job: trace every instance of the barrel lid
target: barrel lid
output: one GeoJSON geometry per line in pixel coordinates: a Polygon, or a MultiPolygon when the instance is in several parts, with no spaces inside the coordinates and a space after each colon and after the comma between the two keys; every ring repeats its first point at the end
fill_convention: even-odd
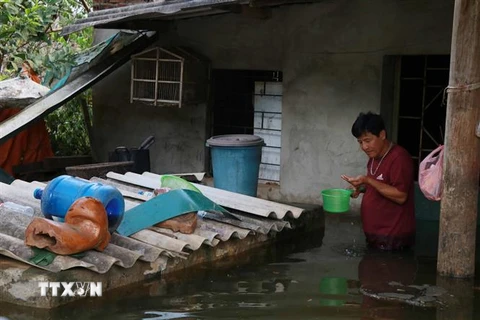
{"type": "Polygon", "coordinates": [[[226,147],[230,146],[234,147],[247,146],[257,146],[261,145],[261,146],[265,145],[264,140],[260,137],[254,135],[242,134],[234,134],[230,135],[224,135],[214,136],[207,140],[207,146],[221,146],[226,147]]]}

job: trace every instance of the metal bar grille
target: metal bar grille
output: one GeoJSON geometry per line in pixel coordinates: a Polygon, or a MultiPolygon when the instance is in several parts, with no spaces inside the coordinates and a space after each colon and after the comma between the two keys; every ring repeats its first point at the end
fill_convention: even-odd
{"type": "Polygon", "coordinates": [[[442,102],[442,95],[444,88],[448,85],[449,67],[449,56],[445,55],[425,55],[421,56],[402,56],[400,59],[400,72],[398,73],[399,85],[397,89],[398,95],[398,134],[397,139],[398,143],[407,149],[410,153],[415,161],[417,170],[420,162],[432,151],[439,145],[443,143],[445,123],[446,109],[442,102]]]}

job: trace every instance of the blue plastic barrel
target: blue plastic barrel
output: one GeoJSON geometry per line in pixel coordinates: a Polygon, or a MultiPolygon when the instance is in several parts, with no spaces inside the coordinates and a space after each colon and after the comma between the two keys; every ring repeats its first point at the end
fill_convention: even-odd
{"type": "Polygon", "coordinates": [[[54,179],[48,183],[45,189],[36,189],[34,192],[34,197],[41,200],[41,207],[43,215],[49,219],[56,217],[62,222],[71,205],[78,199],[82,197],[92,197],[102,202],[106,210],[110,232],[114,232],[122,221],[125,208],[125,203],[122,195],[119,190],[114,187],[66,175],[62,175],[54,179]]]}
{"type": "Polygon", "coordinates": [[[263,139],[257,136],[253,135],[235,134],[237,135],[226,135],[214,136],[207,140],[207,146],[211,148],[211,153],[213,172],[214,185],[216,188],[256,197],[257,193],[259,170],[262,153],[262,148],[265,144],[263,139]]]}

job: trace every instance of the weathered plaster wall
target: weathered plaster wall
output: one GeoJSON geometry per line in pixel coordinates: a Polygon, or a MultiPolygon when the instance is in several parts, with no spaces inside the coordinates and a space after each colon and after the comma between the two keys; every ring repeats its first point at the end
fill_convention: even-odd
{"type": "MultiPolygon", "coordinates": [[[[94,111],[94,126],[95,148],[101,162],[107,160],[108,152],[113,150],[118,146],[138,147],[144,139],[150,135],[155,135],[155,142],[150,148],[151,171],[159,173],[192,172],[204,171],[205,160],[206,122],[206,104],[188,105],[181,108],[156,107],[138,103],[130,104],[130,64],[128,63],[93,87],[94,111]]],[[[95,43],[112,35],[112,30],[103,30],[96,33],[95,43]]],[[[162,41],[170,43],[169,37],[165,37],[162,41]]]]}
{"type": "MultiPolygon", "coordinates": [[[[450,49],[453,0],[415,0],[407,1],[385,0],[328,0],[317,4],[288,6],[275,9],[270,20],[259,20],[239,15],[228,15],[179,21],[175,32],[170,35],[170,40],[188,45],[211,59],[213,68],[246,69],[271,69],[284,71],[284,85],[282,136],[281,198],[285,201],[318,202],[320,190],[330,187],[342,187],[341,174],[364,174],[366,159],[350,132],[351,125],[360,111],[380,111],[383,56],[393,54],[448,54],[450,49]]],[[[97,85],[95,105],[97,125],[103,123],[99,133],[101,146],[110,148],[119,143],[138,143],[142,136],[157,132],[164,136],[165,145],[156,145],[153,170],[198,170],[203,156],[200,151],[204,145],[201,120],[205,110],[195,109],[195,116],[185,110],[166,111],[128,104],[128,68],[117,72],[101,85],[101,96],[97,85]],[[181,148],[178,140],[192,139],[188,148],[181,148]],[[125,135],[118,130],[120,122],[126,126],[125,135]],[[183,128],[187,123],[194,134],[183,128]],[[167,143],[177,147],[166,150],[167,143]],[[181,166],[173,165],[184,158],[181,166]],[[191,154],[198,155],[198,159],[192,159],[191,154]],[[171,153],[183,151],[185,155],[171,153]],[[199,121],[192,123],[192,116],[199,121]]]]}

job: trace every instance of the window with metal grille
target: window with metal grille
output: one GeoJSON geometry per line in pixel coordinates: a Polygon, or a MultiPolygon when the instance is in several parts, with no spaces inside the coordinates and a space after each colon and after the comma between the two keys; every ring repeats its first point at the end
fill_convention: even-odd
{"type": "Polygon", "coordinates": [[[205,84],[208,71],[206,65],[202,59],[197,57],[193,54],[181,48],[165,48],[157,47],[145,51],[136,55],[132,56],[131,73],[131,103],[138,101],[156,106],[174,106],[181,107],[183,103],[196,102],[201,102],[205,100],[205,84]]]}
{"type": "Polygon", "coordinates": [[[394,130],[397,142],[409,151],[415,163],[415,177],[417,177],[419,163],[431,152],[444,142],[446,111],[446,107],[443,95],[445,89],[448,85],[449,74],[450,56],[446,55],[414,55],[410,56],[401,56],[397,68],[397,75],[396,100],[394,106],[398,119],[394,130]]]}

